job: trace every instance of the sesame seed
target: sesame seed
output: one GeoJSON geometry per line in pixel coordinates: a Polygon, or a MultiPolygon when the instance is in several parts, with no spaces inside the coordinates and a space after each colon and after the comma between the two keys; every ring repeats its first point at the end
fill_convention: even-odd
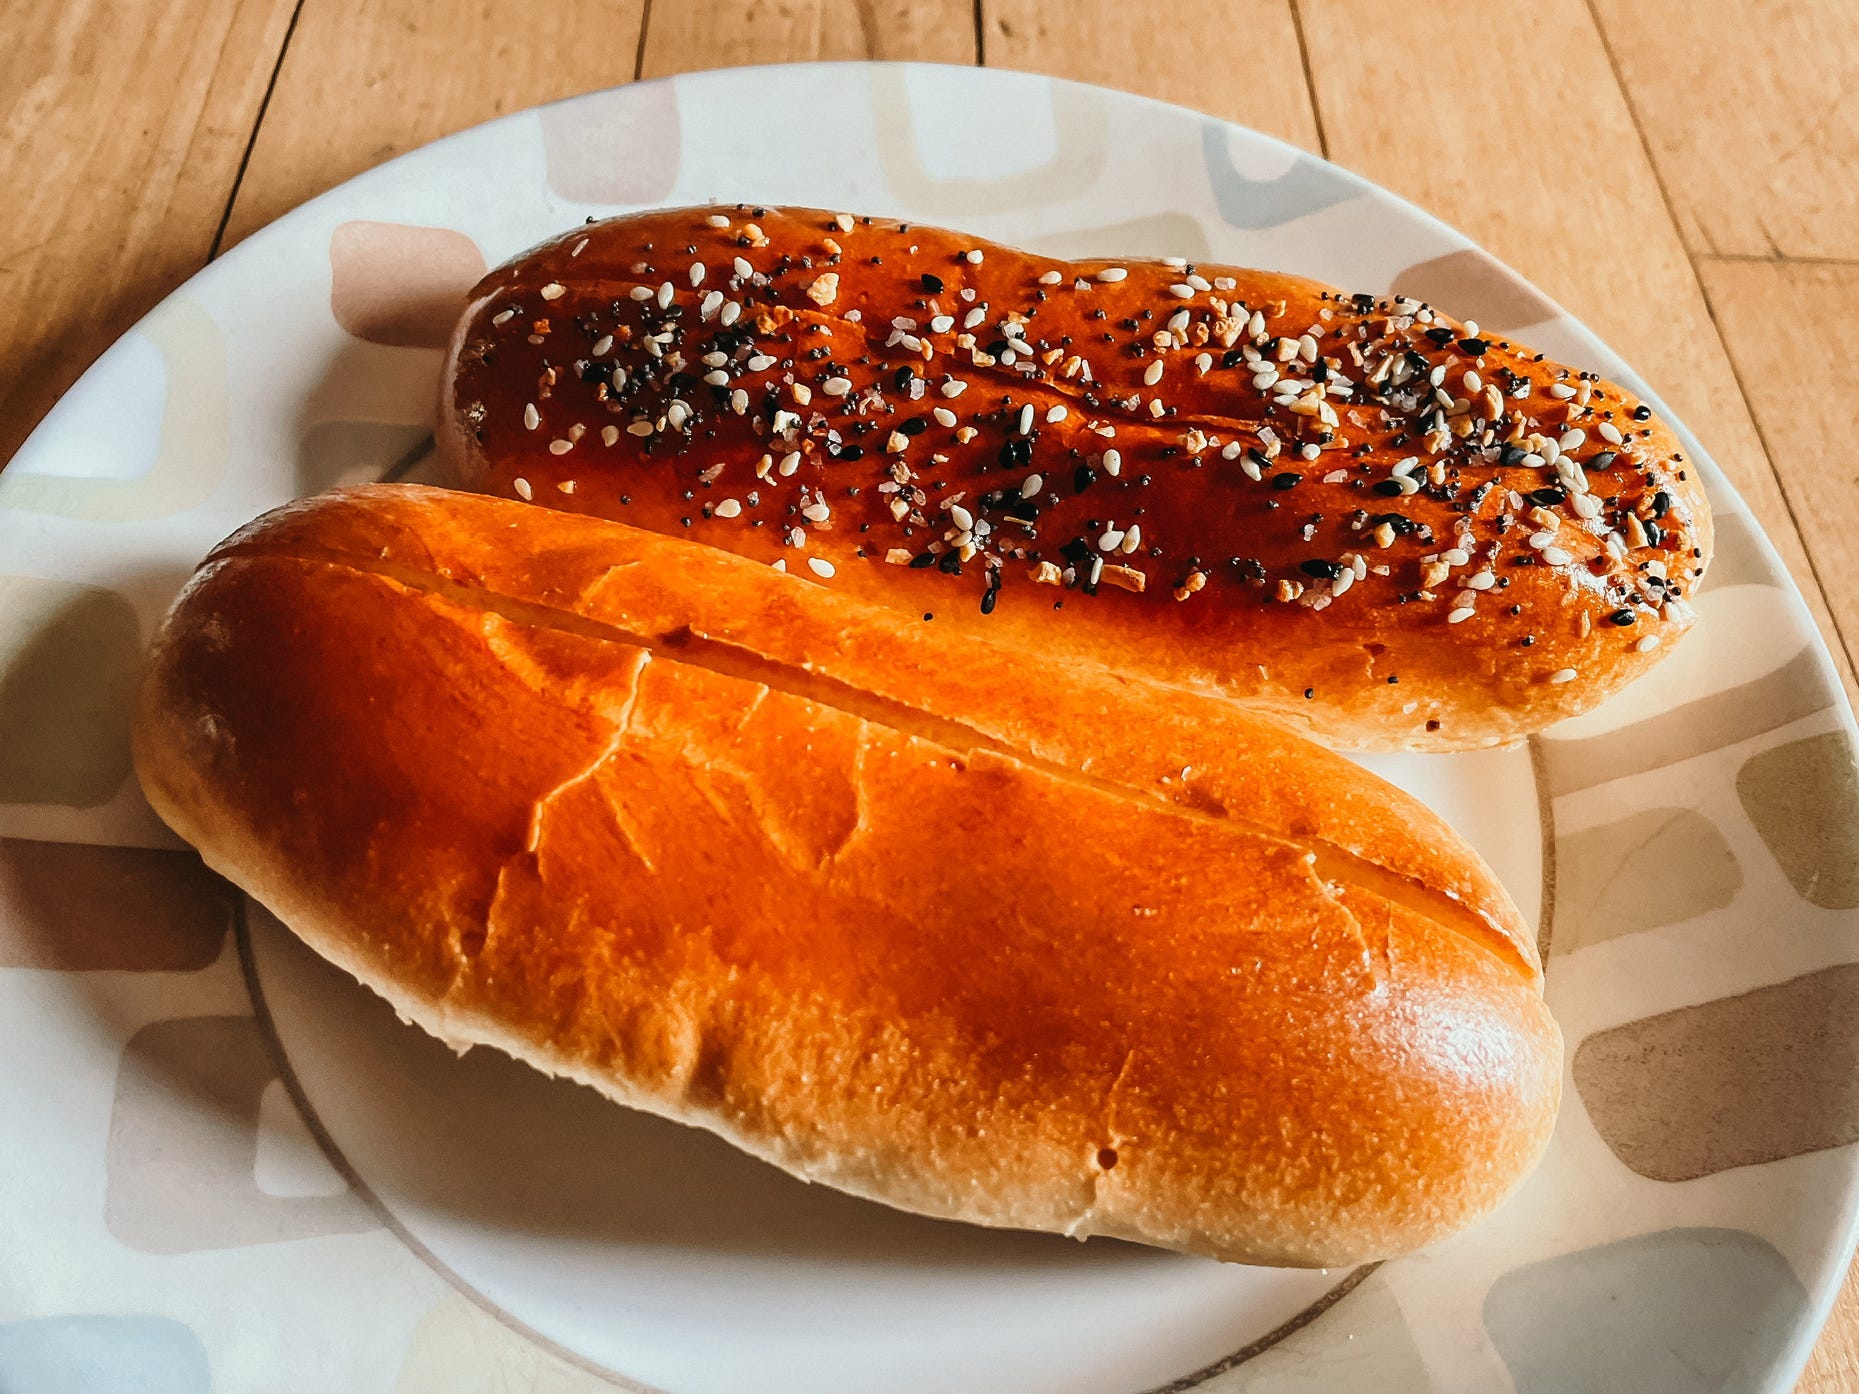
{"type": "Polygon", "coordinates": [[[962,394],[968,385],[966,381],[952,378],[941,384],[940,391],[944,397],[953,398],[962,394]]]}
{"type": "Polygon", "coordinates": [[[742,506],[739,500],[732,498],[727,498],[716,505],[714,511],[715,515],[722,518],[733,518],[739,516],[742,511],[742,506]]]}
{"type": "Polygon", "coordinates": [[[1541,552],[1541,556],[1544,562],[1553,566],[1566,565],[1572,563],[1574,559],[1573,555],[1565,549],[1558,547],[1546,547],[1541,552]]]}
{"type": "Polygon", "coordinates": [[[1125,534],[1115,528],[1113,523],[1098,539],[1098,549],[1102,552],[1108,553],[1116,551],[1122,544],[1125,534]]]}
{"type": "Polygon", "coordinates": [[[778,466],[778,472],[785,477],[791,476],[797,471],[802,458],[800,452],[794,451],[783,456],[778,466]]]}
{"type": "Polygon", "coordinates": [[[785,558],[778,558],[770,564],[774,570],[785,573],[787,569],[785,558]]]}
{"type": "Polygon", "coordinates": [[[844,397],[851,391],[853,384],[849,378],[836,376],[826,379],[821,385],[821,389],[824,394],[830,397],[844,397]]]}
{"type": "Polygon", "coordinates": [[[521,477],[515,477],[512,482],[513,489],[521,499],[528,501],[533,498],[533,491],[528,479],[521,477]]]}
{"type": "Polygon", "coordinates": [[[981,264],[985,257],[980,249],[971,249],[964,254],[964,259],[968,264],[975,265],[981,264]]]}
{"type": "Polygon", "coordinates": [[[752,277],[754,273],[754,267],[744,258],[738,256],[733,259],[732,268],[737,276],[746,280],[752,277]]]}
{"type": "Polygon", "coordinates": [[[1557,399],[1566,400],[1575,396],[1576,390],[1573,386],[1565,383],[1552,383],[1547,390],[1549,395],[1557,399]]]}
{"type": "Polygon", "coordinates": [[[720,324],[724,327],[729,327],[736,323],[742,312],[741,305],[733,301],[726,301],[723,305],[718,316],[720,324]]]}
{"type": "Polygon", "coordinates": [[[655,293],[652,288],[645,286],[634,286],[629,293],[631,298],[636,301],[644,301],[652,299],[655,293]]]}
{"type": "Polygon", "coordinates": [[[931,318],[928,325],[931,331],[937,333],[946,333],[953,329],[955,322],[953,317],[948,315],[939,315],[931,318]]]}
{"type": "Polygon", "coordinates": [[[1127,268],[1122,267],[1106,267],[1096,272],[1096,280],[1105,283],[1116,283],[1125,280],[1128,274],[1127,268]]]}
{"type": "Polygon", "coordinates": [[[1197,293],[1194,285],[1179,283],[1168,286],[1169,292],[1179,298],[1186,299],[1191,298],[1197,293]]]}
{"type": "Polygon", "coordinates": [[[1021,408],[1018,418],[1018,433],[1023,437],[1031,434],[1035,419],[1035,410],[1032,404],[1028,403],[1021,408]]]}
{"type": "Polygon", "coordinates": [[[1562,684],[1572,681],[1578,676],[1575,670],[1571,668],[1564,668],[1553,673],[1548,680],[1551,684],[1562,684]]]}
{"type": "Polygon", "coordinates": [[[540,421],[539,413],[533,402],[525,405],[522,418],[525,428],[532,431],[538,428],[540,421]]]}
{"type": "Polygon", "coordinates": [[[1586,431],[1581,428],[1572,428],[1561,435],[1557,442],[1559,450],[1566,452],[1574,450],[1586,441],[1586,431]]]}
{"type": "Polygon", "coordinates": [[[647,420],[631,422],[627,428],[628,434],[641,438],[652,435],[655,429],[654,424],[647,420]]]}
{"type": "Polygon", "coordinates": [[[1464,566],[1469,564],[1470,558],[1469,553],[1461,548],[1453,548],[1440,553],[1441,560],[1445,561],[1450,566],[1464,566]]]}
{"type": "Polygon", "coordinates": [[[1019,491],[1022,499],[1029,499],[1038,494],[1043,486],[1043,476],[1036,473],[1030,475],[1023,481],[1019,491]]]}
{"type": "Polygon", "coordinates": [[[1446,616],[1449,624],[1458,624],[1471,617],[1476,613],[1472,607],[1461,607],[1453,610],[1446,616]]]}
{"type": "Polygon", "coordinates": [[[1122,458],[1119,450],[1114,448],[1106,450],[1103,454],[1101,462],[1106,473],[1112,477],[1117,477],[1120,473],[1122,462],[1122,458]]]}
{"type": "Polygon", "coordinates": [[[955,413],[944,407],[937,407],[933,409],[932,415],[937,424],[946,428],[952,428],[956,425],[958,420],[955,413]]]}
{"type": "Polygon", "coordinates": [[[1038,279],[1040,285],[1057,285],[1064,279],[1062,273],[1052,270],[1042,274],[1038,279]]]}
{"type": "Polygon", "coordinates": [[[706,277],[707,269],[703,262],[692,263],[689,272],[690,285],[694,288],[701,286],[706,277]]]}
{"type": "Polygon", "coordinates": [[[1661,640],[1661,636],[1654,634],[1649,634],[1638,640],[1634,647],[1637,652],[1648,653],[1659,647],[1661,640]]]}
{"type": "Polygon", "coordinates": [[[1195,366],[1198,373],[1203,375],[1211,369],[1213,362],[1212,355],[1203,351],[1195,357],[1195,366]]]}
{"type": "Polygon", "coordinates": [[[515,316],[517,312],[515,308],[506,308],[493,317],[491,323],[495,326],[500,326],[507,322],[515,316]]]}
{"type": "Polygon", "coordinates": [[[601,439],[604,445],[610,447],[616,444],[619,438],[620,432],[617,426],[610,424],[603,427],[601,433],[601,439]]]}
{"type": "Polygon", "coordinates": [[[747,368],[754,373],[764,371],[773,366],[777,361],[774,357],[764,354],[750,356],[746,363],[747,368]]]}
{"type": "Polygon", "coordinates": [[[1143,382],[1150,387],[1159,383],[1164,373],[1164,364],[1162,360],[1158,359],[1149,364],[1143,375],[1143,382]]]}
{"type": "Polygon", "coordinates": [[[730,405],[733,412],[739,415],[746,414],[750,403],[749,395],[745,389],[737,388],[732,391],[730,398],[730,405]]]}
{"type": "Polygon", "coordinates": [[[730,381],[728,373],[719,368],[709,372],[704,375],[703,381],[710,385],[717,386],[726,386],[730,381]]]}
{"type": "Polygon", "coordinates": [[[656,302],[661,309],[670,307],[675,294],[674,288],[670,282],[666,281],[659,286],[656,292],[656,302]]]}
{"type": "Polygon", "coordinates": [[[591,356],[595,358],[601,357],[611,350],[614,338],[610,335],[604,335],[594,343],[590,351],[591,356]]]}
{"type": "Polygon", "coordinates": [[[571,495],[575,493],[577,485],[574,479],[559,481],[556,486],[559,492],[565,495],[571,495]]]}
{"type": "Polygon", "coordinates": [[[950,504],[947,510],[952,521],[958,528],[966,532],[972,530],[974,525],[974,519],[969,510],[959,504],[950,504]]]}
{"type": "Polygon", "coordinates": [[[830,506],[822,502],[816,502],[801,509],[801,516],[812,522],[823,522],[829,519],[831,515],[830,506]]]}
{"type": "Polygon", "coordinates": [[[677,429],[683,427],[689,419],[691,414],[689,406],[682,401],[674,399],[666,408],[666,421],[672,428],[677,429]]]}
{"type": "Polygon", "coordinates": [[[976,328],[986,320],[986,309],[981,307],[976,307],[965,314],[963,321],[963,329],[970,329],[976,328]]]}
{"type": "Polygon", "coordinates": [[[550,441],[548,448],[550,454],[559,456],[568,453],[573,447],[573,441],[558,438],[550,441]]]}
{"type": "Polygon", "coordinates": [[[539,294],[544,301],[553,301],[565,295],[565,287],[557,282],[550,282],[541,287],[539,294]]]}

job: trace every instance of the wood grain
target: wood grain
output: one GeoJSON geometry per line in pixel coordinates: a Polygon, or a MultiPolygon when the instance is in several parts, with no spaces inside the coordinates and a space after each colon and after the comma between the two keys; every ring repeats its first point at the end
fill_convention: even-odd
{"type": "Polygon", "coordinates": [[[587,0],[555,5],[457,4],[451,0],[305,0],[227,225],[225,245],[231,245],[306,199],[391,157],[482,120],[569,95],[630,81],[634,78],[645,0],[587,0]]]}
{"type": "Polygon", "coordinates": [[[1859,399],[1851,392],[1851,357],[1839,349],[1859,312],[1859,265],[1703,259],[1697,267],[1761,430],[1794,503],[1804,540],[1829,579],[1828,600],[1845,634],[1859,635],[1859,587],[1851,583],[1859,562],[1859,485],[1845,443],[1859,437],[1859,399]]]}
{"type": "Polygon", "coordinates": [[[1854,217],[1853,172],[1859,165],[1859,6],[1814,0],[1715,0],[1707,5],[1675,0],[1596,0],[1596,11],[1689,248],[1694,252],[1818,258],[1859,258],[1859,218],[1854,217]]]}
{"type": "Polygon", "coordinates": [[[988,65],[1038,72],[1135,92],[1239,122],[1316,152],[1322,143],[1306,82],[1291,0],[1177,0],[1168,7],[1166,23],[1158,23],[1155,10],[1123,0],[981,0],[984,58],[988,65]],[[1195,36],[1216,36],[1220,52],[1240,58],[1211,58],[1207,42],[1195,36]]]}
{"type": "Polygon", "coordinates": [[[0,30],[0,186],[8,191],[0,224],[0,464],[4,464],[53,402],[106,346],[206,261],[293,10],[291,0],[175,0],[155,23],[137,0],[68,0],[8,6],[0,30]]]}
{"type": "Polygon", "coordinates": [[[1332,158],[1405,195],[1459,227],[1558,299],[1620,352],[1686,421],[1745,497],[1807,597],[1852,695],[1859,686],[1757,432],[1589,10],[1578,0],[1557,0],[1507,11],[1504,24],[1490,24],[1481,0],[1451,0],[1396,10],[1371,0],[1299,0],[1316,100],[1332,158]],[[1477,61],[1455,65],[1451,81],[1405,83],[1397,120],[1390,117],[1389,72],[1426,72],[1440,54],[1461,50],[1468,34],[1478,35],[1477,61]],[[1545,55],[1554,55],[1555,82],[1542,81],[1545,55]],[[1358,61],[1364,51],[1378,55],[1374,65],[1358,61]]]}
{"type": "Polygon", "coordinates": [[[654,0],[648,19],[640,75],[647,78],[716,67],[814,60],[895,59],[970,64],[976,60],[976,37],[971,0],[735,0],[689,3],[684,0],[654,0]]]}

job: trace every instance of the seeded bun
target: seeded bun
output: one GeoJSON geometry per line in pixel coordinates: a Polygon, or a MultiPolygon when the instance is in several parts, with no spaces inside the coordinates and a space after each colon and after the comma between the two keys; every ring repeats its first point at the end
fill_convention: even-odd
{"type": "Polygon", "coordinates": [[[1707,566],[1712,535],[1703,490],[1665,425],[1622,389],[1414,301],[1345,293],[1299,277],[1220,266],[1133,260],[1062,262],[940,229],[810,210],[738,206],[657,211],[588,225],[507,264],[481,282],[454,338],[440,412],[441,456],[468,487],[684,536],[817,578],[848,594],[1057,661],[1103,665],[1242,700],[1344,747],[1455,749],[1506,742],[1591,707],[1665,655],[1694,617],[1686,600],[1707,566]]]}
{"type": "Polygon", "coordinates": [[[488,1044],[633,1106],[705,1128],[795,1174],[913,1211],[988,1225],[1109,1235],[1245,1262],[1334,1266],[1385,1257],[1437,1239],[1486,1213],[1529,1169],[1550,1135],[1562,1060],[1531,935],[1486,866],[1430,811],[1355,765],[1228,701],[1057,663],[937,625],[898,626],[893,610],[683,538],[447,491],[375,486],[323,496],[272,514],[215,549],[160,628],[136,717],[136,766],[152,806],[215,867],[410,1019],[453,1045],[488,1044]]]}

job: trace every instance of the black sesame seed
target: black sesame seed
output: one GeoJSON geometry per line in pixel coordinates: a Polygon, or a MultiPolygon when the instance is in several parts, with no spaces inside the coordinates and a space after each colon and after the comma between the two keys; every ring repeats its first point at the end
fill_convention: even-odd
{"type": "Polygon", "coordinates": [[[937,563],[938,569],[946,574],[961,575],[961,560],[959,552],[951,550],[942,554],[937,563]]]}
{"type": "Polygon", "coordinates": [[[914,437],[923,433],[930,424],[927,418],[921,417],[914,417],[900,423],[899,430],[906,436],[914,437]]]}
{"type": "Polygon", "coordinates": [[[1653,518],[1663,518],[1671,507],[1672,499],[1669,492],[1661,490],[1655,494],[1652,502],[1653,518]]]}
{"type": "Polygon", "coordinates": [[[1465,352],[1475,357],[1485,354],[1489,349],[1489,343],[1482,338],[1468,337],[1459,340],[1459,347],[1465,352]]]}
{"type": "Polygon", "coordinates": [[[1303,573],[1316,579],[1327,580],[1336,579],[1341,573],[1341,567],[1335,563],[1321,559],[1309,559],[1300,563],[1300,569],[1303,573]]]}
{"type": "Polygon", "coordinates": [[[921,277],[922,288],[929,294],[937,294],[943,291],[944,283],[940,278],[932,274],[924,273],[921,277]]]}
{"type": "Polygon", "coordinates": [[[1614,611],[1609,617],[1610,622],[1617,626],[1624,627],[1634,624],[1636,618],[1634,612],[1628,609],[1614,611]]]}
{"type": "Polygon", "coordinates": [[[1382,496],[1391,497],[1399,496],[1402,492],[1400,484],[1392,479],[1380,480],[1373,486],[1374,492],[1382,496]]]}
{"type": "Polygon", "coordinates": [[[1644,404],[1635,407],[1632,413],[1633,419],[1637,421],[1645,421],[1650,419],[1652,414],[1650,407],[1644,404]]]}
{"type": "Polygon", "coordinates": [[[1073,482],[1075,494],[1081,494],[1091,487],[1099,477],[1096,470],[1087,465],[1081,465],[1074,471],[1073,482]]]}
{"type": "Polygon", "coordinates": [[[1292,489],[1302,482],[1300,475],[1289,471],[1272,475],[1271,484],[1273,488],[1280,491],[1292,489]]]}
{"type": "Polygon", "coordinates": [[[1441,326],[1436,326],[1425,331],[1425,336],[1435,344],[1443,347],[1455,338],[1455,334],[1452,329],[1441,326]]]}
{"type": "Polygon", "coordinates": [[[934,565],[936,561],[936,555],[926,551],[913,556],[909,563],[909,569],[924,569],[934,565]]]}

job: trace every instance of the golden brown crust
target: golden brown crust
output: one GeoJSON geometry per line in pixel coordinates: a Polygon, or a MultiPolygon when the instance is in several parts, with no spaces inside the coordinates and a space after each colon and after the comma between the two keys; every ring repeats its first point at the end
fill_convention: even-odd
{"type": "Polygon", "coordinates": [[[1709,561],[1710,523],[1703,490],[1666,427],[1623,390],[1413,303],[1347,295],[1301,277],[1137,260],[1060,262],[938,229],[801,211],[731,207],[655,211],[580,228],[490,274],[457,331],[440,412],[441,453],[470,486],[689,537],[798,571],[817,566],[836,589],[1053,658],[1107,665],[1243,699],[1344,746],[1458,748],[1509,740],[1592,706],[1666,653],[1692,622],[1686,598],[1709,561]]]}
{"type": "Polygon", "coordinates": [[[711,548],[472,496],[376,487],[297,504],[231,538],[199,572],[159,634],[135,729],[143,787],[164,819],[322,951],[448,1039],[489,1042],[639,1106],[707,1127],[797,1173],[910,1209],[988,1224],[1108,1234],[1243,1260],[1328,1265],[1390,1255],[1454,1230],[1490,1208],[1528,1168],[1546,1139],[1560,1089],[1560,1046],[1527,936],[1477,858],[1405,795],[1231,704],[1033,662],[1012,650],[895,628],[889,614],[711,548]],[[1194,752],[1196,772],[1164,777],[1179,748],[1194,752]],[[968,665],[960,682],[933,681],[952,653],[968,665]]]}

